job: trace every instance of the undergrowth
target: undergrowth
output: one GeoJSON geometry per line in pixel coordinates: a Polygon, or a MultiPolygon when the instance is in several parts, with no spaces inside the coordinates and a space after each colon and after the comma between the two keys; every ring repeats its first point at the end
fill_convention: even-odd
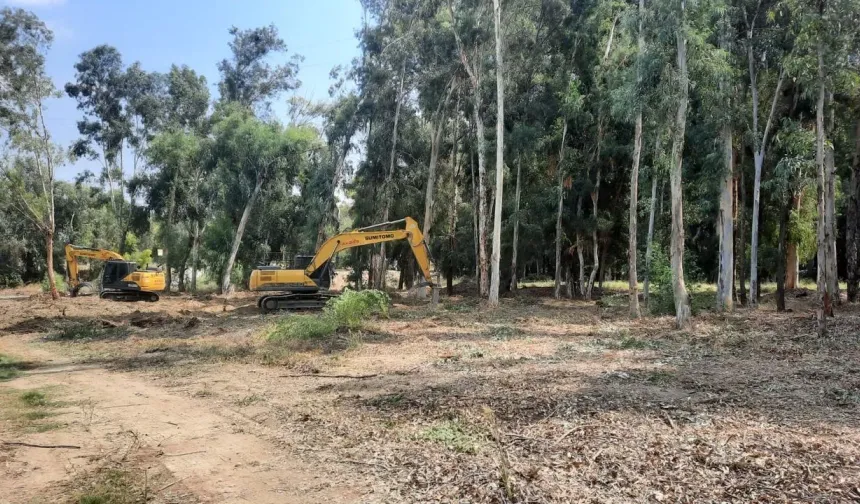
{"type": "Polygon", "coordinates": [[[326,338],[337,332],[343,331],[350,332],[363,329],[367,319],[374,315],[387,316],[390,302],[390,298],[386,293],[376,290],[354,291],[347,289],[339,296],[328,301],[326,306],[321,314],[293,315],[281,318],[268,330],[267,339],[272,342],[277,342],[291,340],[318,340],[326,338]]]}
{"type": "Polygon", "coordinates": [[[47,339],[61,341],[91,340],[96,339],[121,338],[128,335],[128,329],[124,327],[106,327],[90,322],[77,322],[63,326],[59,331],[48,336],[47,339]]]}
{"type": "Polygon", "coordinates": [[[438,443],[449,449],[460,453],[475,454],[480,446],[480,439],[465,426],[460,422],[456,420],[448,420],[424,430],[419,433],[418,438],[421,439],[438,443]]]}
{"type": "Polygon", "coordinates": [[[18,362],[10,357],[2,354],[0,354],[0,381],[10,380],[18,375],[20,371],[18,362]]]}

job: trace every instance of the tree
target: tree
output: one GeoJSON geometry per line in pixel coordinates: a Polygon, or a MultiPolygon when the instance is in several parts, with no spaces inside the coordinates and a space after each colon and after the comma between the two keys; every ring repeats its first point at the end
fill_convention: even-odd
{"type": "Polygon", "coordinates": [[[281,93],[299,87],[300,83],[297,79],[298,65],[302,58],[296,54],[285,64],[273,66],[266,62],[266,58],[273,53],[286,52],[288,47],[279,36],[277,28],[272,25],[242,31],[234,26],[228,31],[233,38],[229,45],[233,59],[224,59],[218,63],[218,69],[221,75],[219,86],[222,100],[229,102],[236,102],[246,107],[267,106],[269,101],[281,93]]]}
{"type": "Polygon", "coordinates": [[[6,85],[0,95],[0,124],[7,130],[11,147],[11,163],[1,169],[8,187],[11,205],[43,235],[49,288],[53,300],[59,298],[54,276],[53,245],[56,228],[55,217],[55,168],[65,160],[62,151],[53,141],[44,120],[44,103],[49,98],[58,96],[45,71],[45,54],[50,46],[53,36],[44,23],[32,14],[19,9],[3,8],[0,12],[0,43],[4,49],[1,66],[6,85]]]}
{"type": "MultiPolygon", "coordinates": [[[[630,179],[628,238],[628,266],[629,310],[631,318],[637,318],[641,317],[638,296],[637,253],[637,242],[638,190],[639,168],[642,149],[643,123],[641,104],[638,108],[635,123],[633,156],[630,179]]],[[[641,61],[644,57],[645,43],[643,28],[645,13],[645,0],[639,0],[637,45],[638,49],[636,74],[637,86],[641,86],[641,61]]]]}
{"type": "Polygon", "coordinates": [[[232,271],[250,215],[262,191],[276,180],[281,184],[289,184],[294,176],[302,155],[307,149],[310,134],[307,129],[297,128],[284,130],[278,123],[265,123],[251,115],[247,110],[228,106],[225,113],[214,125],[211,149],[211,160],[219,177],[224,181],[231,181],[222,186],[220,190],[227,212],[236,227],[220,284],[221,293],[231,292],[232,284],[232,271]]]}
{"type": "Polygon", "coordinates": [[[491,306],[498,306],[499,298],[500,271],[499,271],[501,240],[503,193],[504,171],[504,69],[503,56],[504,50],[501,23],[501,15],[500,0],[493,0],[494,10],[495,43],[496,53],[497,124],[496,133],[496,177],[494,219],[491,264],[491,280],[489,294],[489,302],[491,306]]]}
{"type": "MultiPolygon", "coordinates": [[[[750,279],[750,307],[757,307],[759,290],[758,267],[760,193],[762,169],[771,128],[774,121],[785,75],[784,67],[780,68],[779,73],[772,96],[771,106],[763,131],[759,131],[759,73],[756,62],[764,58],[756,55],[757,43],[759,11],[762,5],[761,0],[756,0],[757,4],[750,19],[744,6],[743,13],[746,30],[746,42],[748,66],[749,70],[752,122],[752,129],[755,173],[754,178],[753,201],[751,236],[750,279]]],[[[778,52],[766,47],[760,50],[765,54],[778,52]]],[[[771,16],[761,16],[766,18],[771,16]]]]}

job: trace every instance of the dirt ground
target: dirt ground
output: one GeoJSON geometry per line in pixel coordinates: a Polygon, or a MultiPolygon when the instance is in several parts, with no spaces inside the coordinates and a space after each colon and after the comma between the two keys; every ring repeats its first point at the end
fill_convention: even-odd
{"type": "Polygon", "coordinates": [[[624,294],[608,295],[597,302],[551,299],[547,290],[534,287],[503,299],[500,309],[489,310],[471,297],[442,297],[441,306],[397,296],[389,318],[370,321],[361,333],[340,333],[326,341],[287,346],[268,343],[264,335],[280,315],[258,315],[251,294],[230,297],[165,295],[159,303],[119,303],[84,297],[53,302],[36,292],[0,292],[0,379],[0,502],[232,503],[553,502],[623,503],[636,502],[744,503],[749,502],[860,502],[860,309],[840,306],[828,340],[817,339],[811,305],[815,293],[797,292],[789,296],[790,313],[777,314],[768,299],[757,313],[741,309],[731,315],[699,314],[691,331],[674,331],[670,317],[627,320],[624,294]]]}

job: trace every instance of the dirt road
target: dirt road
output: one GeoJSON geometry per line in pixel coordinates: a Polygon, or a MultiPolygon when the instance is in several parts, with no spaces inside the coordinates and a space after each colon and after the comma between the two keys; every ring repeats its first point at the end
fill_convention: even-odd
{"type": "Polygon", "coordinates": [[[95,463],[130,463],[136,471],[146,470],[166,485],[176,482],[152,498],[165,502],[178,498],[183,502],[323,503],[328,502],[358,502],[362,491],[347,483],[334,481],[324,468],[310,466],[288,455],[271,442],[251,433],[255,427],[253,421],[233,411],[213,407],[206,399],[173,393],[132,374],[112,372],[92,365],[76,365],[65,358],[28,344],[30,338],[19,336],[0,337],[0,353],[43,365],[4,385],[16,393],[36,389],[54,391],[64,405],[54,417],[64,423],[64,428],[12,438],[9,432],[2,432],[2,440],[45,445],[76,445],[81,449],[47,449],[17,446],[0,447],[5,466],[0,475],[0,488],[5,489],[0,501],[14,503],[61,500],[68,496],[62,490],[48,497],[44,492],[61,487],[70,477],[85,471],[95,463]]]}

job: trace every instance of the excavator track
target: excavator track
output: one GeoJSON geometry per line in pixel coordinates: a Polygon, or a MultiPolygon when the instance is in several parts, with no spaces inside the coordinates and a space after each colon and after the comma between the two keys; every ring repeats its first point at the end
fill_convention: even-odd
{"type": "Polygon", "coordinates": [[[140,301],[153,302],[157,302],[159,299],[159,295],[153,292],[139,291],[128,291],[110,290],[101,292],[99,296],[101,298],[115,301],[136,302],[140,301]]]}
{"type": "Polygon", "coordinates": [[[328,300],[338,296],[334,293],[322,292],[315,293],[284,293],[261,296],[258,300],[257,305],[262,314],[277,311],[320,310],[325,306],[328,300]]]}

